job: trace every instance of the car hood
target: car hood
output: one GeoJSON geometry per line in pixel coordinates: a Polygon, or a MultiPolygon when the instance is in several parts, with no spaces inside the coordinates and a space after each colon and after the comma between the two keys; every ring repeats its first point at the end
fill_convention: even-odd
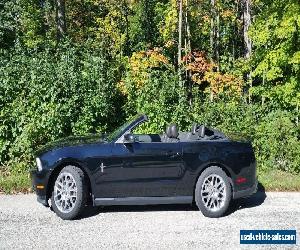
{"type": "Polygon", "coordinates": [[[39,147],[35,152],[35,155],[38,156],[54,149],[71,146],[84,145],[98,143],[103,143],[107,142],[104,139],[104,135],[100,134],[90,134],[92,135],[80,136],[71,136],[50,142],[44,145],[39,147]]]}

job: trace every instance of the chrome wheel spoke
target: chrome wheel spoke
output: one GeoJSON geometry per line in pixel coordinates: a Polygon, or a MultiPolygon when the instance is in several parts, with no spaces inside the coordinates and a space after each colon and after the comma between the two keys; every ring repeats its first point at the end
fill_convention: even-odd
{"type": "Polygon", "coordinates": [[[56,205],[57,208],[63,213],[67,213],[71,212],[74,207],[75,204],[77,199],[77,186],[74,177],[69,173],[61,173],[57,178],[54,188],[54,201],[56,205]]]}
{"type": "Polygon", "coordinates": [[[226,194],[225,183],[222,177],[216,174],[212,174],[205,178],[203,182],[201,190],[201,194],[202,200],[203,203],[206,208],[207,209],[213,212],[215,212],[222,208],[224,206],[226,198],[226,194]]]}
{"type": "Polygon", "coordinates": [[[210,203],[212,198],[210,196],[205,203],[206,206],[209,206],[210,203]]]}
{"type": "Polygon", "coordinates": [[[62,189],[63,185],[61,182],[57,182],[56,188],[58,189],[62,189]]]}

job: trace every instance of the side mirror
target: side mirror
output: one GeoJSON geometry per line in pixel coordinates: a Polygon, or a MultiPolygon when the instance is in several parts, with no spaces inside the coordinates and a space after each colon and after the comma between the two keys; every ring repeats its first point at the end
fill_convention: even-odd
{"type": "Polygon", "coordinates": [[[135,138],[134,135],[130,134],[125,134],[124,137],[124,139],[123,143],[128,143],[126,144],[130,143],[134,143],[135,142],[135,138]]]}

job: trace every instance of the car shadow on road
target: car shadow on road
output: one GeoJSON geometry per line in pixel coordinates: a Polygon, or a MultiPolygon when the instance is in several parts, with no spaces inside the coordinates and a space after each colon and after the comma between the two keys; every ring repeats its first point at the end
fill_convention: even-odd
{"type": "Polygon", "coordinates": [[[89,217],[98,215],[100,213],[108,213],[129,212],[152,212],[173,211],[197,211],[198,209],[195,205],[191,204],[173,204],[171,205],[137,205],[117,206],[95,207],[89,206],[85,209],[80,219],[87,218],[89,217]]]}
{"type": "Polygon", "coordinates": [[[255,207],[259,206],[264,203],[265,200],[267,196],[266,195],[265,189],[263,185],[259,182],[257,192],[249,197],[245,198],[242,198],[235,200],[232,201],[231,207],[229,210],[227,215],[229,215],[237,211],[242,209],[255,207]]]}
{"type": "MultiPolygon", "coordinates": [[[[87,206],[83,212],[83,213],[79,219],[83,219],[95,216],[101,213],[106,213],[129,212],[151,212],[174,211],[198,211],[197,205],[193,204],[173,204],[171,205],[159,205],[131,206],[113,206],[99,207],[87,206]]],[[[243,198],[232,201],[231,207],[228,212],[226,216],[230,215],[238,210],[248,208],[255,207],[261,205],[264,201],[266,197],[265,189],[261,183],[258,183],[258,191],[251,196],[247,198],[243,198]]]]}

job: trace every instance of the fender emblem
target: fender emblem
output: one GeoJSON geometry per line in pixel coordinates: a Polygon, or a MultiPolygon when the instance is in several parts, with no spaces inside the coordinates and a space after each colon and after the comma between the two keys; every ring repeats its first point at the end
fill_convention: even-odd
{"type": "Polygon", "coordinates": [[[100,166],[102,174],[104,171],[105,166],[106,167],[103,163],[103,161],[100,166]]]}

